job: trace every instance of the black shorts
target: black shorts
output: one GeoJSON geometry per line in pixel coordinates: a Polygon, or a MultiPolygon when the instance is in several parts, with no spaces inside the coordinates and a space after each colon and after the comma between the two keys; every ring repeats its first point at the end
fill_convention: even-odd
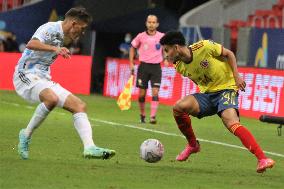
{"type": "Polygon", "coordinates": [[[138,68],[137,74],[136,87],[143,89],[147,89],[148,87],[148,82],[150,79],[151,83],[151,87],[154,88],[152,87],[160,88],[161,82],[161,76],[162,72],[160,64],[154,64],[141,62],[141,63],[138,68]]]}

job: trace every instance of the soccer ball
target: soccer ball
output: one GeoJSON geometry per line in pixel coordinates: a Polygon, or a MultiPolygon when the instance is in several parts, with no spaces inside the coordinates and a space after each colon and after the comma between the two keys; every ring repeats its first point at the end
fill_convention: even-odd
{"type": "Polygon", "coordinates": [[[158,161],[162,159],[164,152],[164,148],[162,144],[159,140],[155,139],[147,139],[141,144],[140,149],[140,157],[147,162],[152,163],[158,162],[158,161]]]}

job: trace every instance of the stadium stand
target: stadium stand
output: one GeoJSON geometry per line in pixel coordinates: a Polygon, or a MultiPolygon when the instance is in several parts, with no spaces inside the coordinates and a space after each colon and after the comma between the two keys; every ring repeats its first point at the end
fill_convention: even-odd
{"type": "Polygon", "coordinates": [[[3,12],[15,9],[16,8],[18,8],[33,2],[40,1],[38,0],[0,0],[0,12],[3,12]]]}
{"type": "Polygon", "coordinates": [[[282,18],[283,2],[280,0],[253,0],[249,1],[239,0],[212,0],[186,13],[181,17],[179,21],[181,27],[190,27],[198,25],[200,27],[210,27],[215,30],[219,30],[217,39],[221,42],[228,45],[232,51],[236,52],[237,48],[238,32],[240,28],[249,27],[256,27],[263,28],[267,26],[271,26],[273,28],[278,28],[284,25],[280,23],[283,19],[282,18]],[[228,32],[230,36],[225,36],[228,32]],[[218,39],[222,39],[221,41],[218,39]]]}
{"type": "Polygon", "coordinates": [[[230,29],[231,33],[231,50],[236,51],[237,46],[238,32],[240,27],[249,27],[264,28],[268,28],[272,29],[277,28],[284,28],[283,20],[284,14],[284,0],[277,0],[279,1],[275,4],[269,9],[256,9],[254,13],[249,15],[246,20],[230,20],[229,24],[224,24],[224,26],[230,29]]]}
{"type": "Polygon", "coordinates": [[[271,9],[273,5],[277,4],[281,4],[282,1],[274,0],[252,0],[248,1],[242,0],[211,0],[204,4],[191,10],[183,15],[180,19],[180,25],[183,27],[195,25],[211,27],[222,27],[231,20],[243,20],[243,21],[247,20],[248,16],[252,14],[257,10],[267,10],[271,9]]]}

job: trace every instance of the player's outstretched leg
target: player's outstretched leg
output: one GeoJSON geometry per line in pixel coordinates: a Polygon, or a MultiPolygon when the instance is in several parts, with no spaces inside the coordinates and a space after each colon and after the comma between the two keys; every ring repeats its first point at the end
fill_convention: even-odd
{"type": "Polygon", "coordinates": [[[196,153],[200,151],[200,146],[198,141],[197,140],[196,146],[192,146],[189,144],[187,144],[185,148],[176,158],[177,161],[186,161],[189,157],[191,154],[196,153]]]}
{"type": "Polygon", "coordinates": [[[101,148],[96,146],[92,146],[90,147],[85,149],[83,155],[85,158],[102,159],[109,159],[114,156],[116,152],[115,151],[115,150],[108,149],[104,148],[101,148]]]}
{"type": "Polygon", "coordinates": [[[265,158],[265,159],[258,160],[257,167],[257,172],[260,173],[264,173],[262,172],[266,171],[267,168],[272,168],[274,166],[275,162],[275,161],[269,158],[265,158]]]}
{"type": "Polygon", "coordinates": [[[115,155],[115,151],[113,150],[98,147],[94,144],[92,136],[92,129],[86,113],[82,112],[78,113],[76,113],[73,115],[74,119],[74,125],[82,141],[84,146],[84,150],[83,155],[85,158],[104,159],[108,159],[114,156],[115,155]]]}
{"type": "Polygon", "coordinates": [[[265,172],[267,168],[271,168],[274,166],[275,162],[275,161],[271,159],[266,157],[263,151],[252,134],[250,133],[251,132],[239,123],[234,123],[229,129],[232,133],[240,139],[242,143],[249,151],[255,155],[258,160],[257,165],[257,170],[255,170],[259,173],[265,172]]]}
{"type": "Polygon", "coordinates": [[[18,148],[18,152],[22,159],[28,159],[29,151],[29,149],[28,149],[31,138],[31,136],[35,129],[38,128],[48,115],[50,111],[46,106],[44,103],[40,103],[37,107],[28,125],[27,125],[26,129],[22,129],[19,134],[19,141],[18,148]]]}
{"type": "Polygon", "coordinates": [[[86,109],[86,104],[81,100],[77,97],[71,94],[67,98],[64,104],[64,108],[73,113],[73,120],[74,126],[80,137],[84,147],[83,155],[85,158],[104,159],[108,159],[114,156],[115,155],[115,151],[110,149],[102,148],[99,147],[94,144],[92,133],[92,128],[89,120],[87,115],[85,111],[86,109]]]}
{"type": "Polygon", "coordinates": [[[192,128],[191,121],[191,120],[187,113],[182,112],[177,110],[174,107],[173,111],[173,114],[179,129],[181,129],[180,130],[186,138],[188,143],[185,148],[176,158],[176,160],[181,161],[186,161],[188,158],[192,153],[196,153],[200,151],[200,147],[199,143],[196,139],[195,135],[192,128]]]}
{"type": "Polygon", "coordinates": [[[21,158],[24,159],[28,159],[29,153],[29,145],[31,138],[27,137],[25,134],[25,129],[21,129],[19,133],[19,137],[18,152],[21,158]]]}

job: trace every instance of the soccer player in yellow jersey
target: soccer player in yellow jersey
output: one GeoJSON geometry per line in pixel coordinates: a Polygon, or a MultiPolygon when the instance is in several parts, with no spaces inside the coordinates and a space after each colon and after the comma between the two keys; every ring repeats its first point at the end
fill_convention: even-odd
{"type": "Polygon", "coordinates": [[[174,65],[177,72],[190,79],[199,86],[200,92],[195,94],[186,96],[177,102],[173,108],[173,115],[180,130],[186,138],[188,143],[183,151],[177,156],[176,160],[181,161],[185,161],[192,153],[196,153],[200,151],[200,145],[196,138],[192,128],[190,115],[200,118],[217,114],[222,119],[223,123],[227,129],[240,139],[242,143],[249,151],[255,155],[258,160],[257,167],[257,172],[262,173],[268,168],[272,168],[275,163],[272,159],[266,157],[264,153],[249,130],[240,124],[238,108],[238,90],[244,91],[246,84],[239,74],[237,69],[236,58],[232,51],[228,50],[219,44],[209,40],[203,40],[188,46],[185,45],[185,39],[181,32],[177,31],[169,31],[161,38],[160,42],[167,57],[174,65]]]}

